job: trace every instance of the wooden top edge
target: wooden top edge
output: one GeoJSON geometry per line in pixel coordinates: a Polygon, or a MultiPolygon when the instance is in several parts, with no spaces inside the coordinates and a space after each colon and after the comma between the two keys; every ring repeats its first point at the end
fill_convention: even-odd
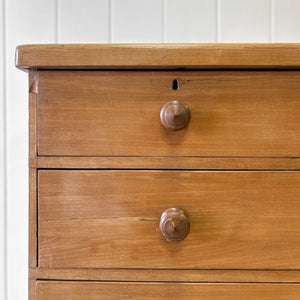
{"type": "Polygon", "coordinates": [[[288,44],[284,43],[276,44],[222,44],[210,44],[205,44],[63,44],[21,45],[16,48],[16,67],[23,69],[176,69],[180,68],[191,69],[238,69],[247,68],[251,69],[255,68],[260,69],[296,69],[300,68],[300,43],[288,44]]]}

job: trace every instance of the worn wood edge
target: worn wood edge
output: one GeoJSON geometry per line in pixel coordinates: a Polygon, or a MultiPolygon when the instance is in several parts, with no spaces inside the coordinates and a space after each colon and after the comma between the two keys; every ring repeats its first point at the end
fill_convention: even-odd
{"type": "Polygon", "coordinates": [[[205,169],[212,170],[295,170],[300,170],[300,158],[245,158],[223,157],[40,157],[29,158],[30,168],[47,168],[94,169],[183,169],[190,170],[194,169],[205,170],[205,169]]]}
{"type": "Polygon", "coordinates": [[[277,43],[272,44],[268,43],[254,44],[233,44],[229,43],[225,44],[208,43],[198,44],[193,44],[76,44],[21,45],[16,48],[15,64],[17,68],[24,69],[30,69],[34,68],[43,69],[176,69],[180,68],[191,69],[241,69],[246,68],[271,69],[269,68],[279,69],[300,68],[300,43],[277,43]]]}
{"type": "Polygon", "coordinates": [[[36,85],[37,80],[38,80],[36,76],[33,78],[29,77],[29,85],[30,89],[29,96],[29,158],[36,157],[37,155],[37,100],[38,94],[34,91],[37,91],[37,83],[36,85]]]}
{"type": "Polygon", "coordinates": [[[103,282],[87,281],[81,282],[63,281],[41,281],[37,281],[37,298],[42,299],[121,299],[125,298],[144,299],[206,299],[268,299],[290,299],[299,299],[300,288],[299,284],[286,283],[282,284],[262,283],[191,283],[187,282],[183,283],[170,283],[162,282],[158,283],[144,282],[103,282]]]}
{"type": "Polygon", "coordinates": [[[37,94],[38,92],[38,71],[35,69],[30,69],[29,72],[29,77],[28,75],[29,83],[29,93],[37,94]]]}
{"type": "Polygon", "coordinates": [[[37,268],[29,268],[29,278],[34,279],[68,280],[95,280],[118,281],[145,281],[180,282],[260,282],[265,282],[274,283],[278,282],[287,283],[287,282],[296,283],[300,283],[300,271],[288,271],[274,270],[270,271],[266,270],[161,270],[149,269],[145,270],[137,269],[59,269],[37,268]]]}
{"type": "Polygon", "coordinates": [[[29,267],[37,267],[37,212],[37,170],[34,168],[29,167],[29,172],[29,256],[28,261],[29,267]]]}
{"type": "Polygon", "coordinates": [[[36,168],[30,167],[30,159],[36,157],[37,153],[37,113],[38,73],[36,70],[30,70],[28,78],[29,100],[29,226],[29,256],[28,261],[29,267],[37,267],[37,203],[37,172],[36,168]]]}
{"type": "Polygon", "coordinates": [[[36,279],[33,279],[29,278],[28,283],[28,299],[33,300],[37,299],[36,298],[36,283],[37,285],[36,279]]]}

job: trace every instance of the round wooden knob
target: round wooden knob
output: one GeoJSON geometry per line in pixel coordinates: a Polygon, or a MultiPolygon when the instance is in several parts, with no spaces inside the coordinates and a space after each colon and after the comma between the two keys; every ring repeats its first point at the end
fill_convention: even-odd
{"type": "Polygon", "coordinates": [[[189,233],[190,229],[190,224],[188,219],[185,213],[182,209],[178,208],[170,208],[166,210],[165,210],[161,216],[160,223],[160,231],[167,241],[180,241],[186,238],[186,237],[189,233]]]}
{"type": "Polygon", "coordinates": [[[160,113],[160,118],[162,123],[165,128],[175,131],[185,128],[188,124],[190,120],[191,115],[189,107],[182,103],[178,101],[172,101],[166,104],[165,104],[160,113]]]}

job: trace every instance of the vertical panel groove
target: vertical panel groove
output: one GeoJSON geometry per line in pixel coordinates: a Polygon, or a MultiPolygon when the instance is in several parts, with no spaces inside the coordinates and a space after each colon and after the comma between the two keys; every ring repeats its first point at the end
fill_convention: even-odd
{"type": "Polygon", "coordinates": [[[4,274],[3,283],[4,289],[3,293],[4,295],[4,299],[6,300],[8,299],[7,278],[7,158],[7,154],[6,156],[7,150],[7,120],[6,116],[7,104],[6,105],[7,100],[6,77],[6,0],[3,0],[2,14],[3,30],[2,34],[3,34],[2,48],[3,54],[3,95],[3,130],[3,227],[4,225],[3,231],[4,235],[3,240],[3,260],[4,258],[3,265],[3,276],[4,274]]]}
{"type": "Polygon", "coordinates": [[[219,0],[214,0],[216,1],[215,5],[216,13],[216,34],[215,32],[216,37],[214,38],[216,38],[216,42],[219,43],[220,39],[220,29],[219,31],[220,23],[220,13],[219,8],[220,10],[220,5],[219,0]]]}
{"type": "Polygon", "coordinates": [[[38,43],[55,43],[55,1],[21,0],[5,0],[5,57],[6,63],[5,67],[6,121],[6,206],[6,287],[7,291],[6,300],[27,300],[28,288],[27,272],[28,266],[28,170],[28,78],[25,73],[16,69],[13,63],[14,53],[16,46],[21,44],[38,43]]]}
{"type": "Polygon", "coordinates": [[[162,41],[162,30],[161,26],[162,20],[162,0],[154,0],[150,1],[146,0],[129,0],[125,1],[121,0],[113,0],[113,18],[112,22],[113,26],[112,42],[117,43],[158,43],[162,41]]]}
{"type": "Polygon", "coordinates": [[[273,36],[274,38],[274,23],[273,25],[274,20],[273,7],[273,0],[270,0],[270,41],[272,44],[274,40],[273,36]]]}
{"type": "Polygon", "coordinates": [[[113,4],[113,0],[109,0],[108,5],[108,23],[109,21],[108,28],[108,42],[111,43],[112,43],[113,37],[113,7],[112,8],[113,4]]]}
{"type": "Polygon", "coordinates": [[[55,0],[54,5],[55,12],[54,15],[55,20],[54,23],[55,29],[54,27],[54,32],[55,38],[54,36],[55,42],[56,43],[60,42],[59,41],[59,23],[58,25],[59,20],[58,15],[59,13],[58,4],[59,6],[58,1],[60,0],[55,0]]]}
{"type": "Polygon", "coordinates": [[[164,42],[173,43],[216,43],[217,24],[216,17],[217,17],[216,0],[200,0],[202,1],[194,0],[162,0],[167,4],[164,6],[165,26],[164,42]]]}
{"type": "Polygon", "coordinates": [[[161,10],[162,12],[161,19],[162,17],[161,22],[161,31],[162,29],[161,38],[161,42],[164,43],[165,41],[165,33],[166,33],[165,29],[166,25],[165,27],[166,11],[166,2],[165,0],[161,0],[162,2],[162,6],[161,10]]]}
{"type": "Polygon", "coordinates": [[[268,43],[270,40],[270,0],[247,0],[243,1],[233,0],[219,0],[219,32],[220,30],[219,42],[232,43],[268,43]]]}
{"type": "Polygon", "coordinates": [[[70,43],[75,44],[94,43],[108,43],[110,39],[109,33],[110,21],[110,0],[88,0],[83,3],[82,0],[57,0],[58,2],[57,20],[58,26],[58,37],[59,43],[70,43]]]}

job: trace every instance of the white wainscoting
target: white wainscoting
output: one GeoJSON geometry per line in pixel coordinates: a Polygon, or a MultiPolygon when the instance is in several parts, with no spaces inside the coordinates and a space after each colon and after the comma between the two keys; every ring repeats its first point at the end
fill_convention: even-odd
{"type": "Polygon", "coordinates": [[[16,69],[14,65],[15,47],[20,44],[49,43],[104,43],[185,42],[300,42],[300,0],[81,0],[0,0],[0,90],[1,94],[0,109],[0,299],[11,300],[27,300],[27,234],[28,213],[28,171],[27,160],[28,148],[28,131],[27,74],[16,69]]]}

